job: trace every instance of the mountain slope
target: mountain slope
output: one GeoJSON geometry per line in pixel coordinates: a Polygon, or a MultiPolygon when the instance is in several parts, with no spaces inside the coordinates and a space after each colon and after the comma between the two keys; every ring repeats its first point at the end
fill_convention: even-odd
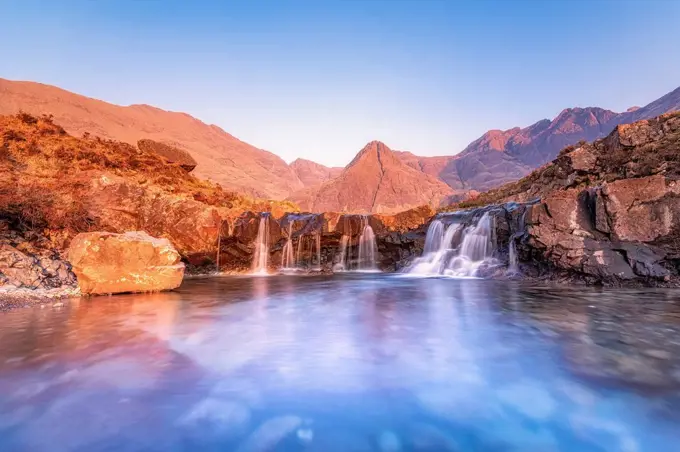
{"type": "Polygon", "coordinates": [[[328,211],[340,211],[360,213],[391,213],[406,210],[415,206],[426,204],[438,206],[442,200],[454,192],[451,188],[437,179],[402,162],[393,151],[381,142],[374,141],[367,144],[337,178],[331,180],[318,187],[311,187],[295,194],[290,199],[298,204],[302,209],[319,212],[328,211]]]}
{"type": "Polygon", "coordinates": [[[343,170],[341,167],[328,167],[306,159],[297,159],[290,164],[290,167],[305,187],[313,187],[321,184],[340,175],[343,170]]]}
{"type": "Polygon", "coordinates": [[[209,179],[219,183],[224,187],[257,196],[282,199],[303,186],[291,168],[278,156],[241,141],[216,126],[206,124],[186,114],[166,111],[147,105],[118,106],[69,92],[56,87],[32,82],[22,82],[0,79],[0,114],[14,114],[21,110],[33,114],[52,114],[55,121],[73,135],[80,136],[86,132],[104,138],[121,141],[134,145],[141,139],[150,139],[168,144],[189,152],[198,164],[194,172],[197,177],[209,179]]]}
{"type": "Polygon", "coordinates": [[[528,174],[534,169],[552,161],[564,147],[583,141],[592,141],[603,137],[610,133],[617,125],[630,123],[645,119],[650,119],[664,113],[680,109],[680,88],[677,89],[641,108],[632,108],[625,112],[619,113],[595,107],[564,109],[554,120],[544,119],[524,128],[517,127],[503,131],[499,130],[490,130],[467,146],[461,153],[450,157],[419,157],[409,153],[402,153],[398,156],[407,164],[428,174],[434,175],[456,189],[471,189],[484,191],[518,179],[528,174]]]}

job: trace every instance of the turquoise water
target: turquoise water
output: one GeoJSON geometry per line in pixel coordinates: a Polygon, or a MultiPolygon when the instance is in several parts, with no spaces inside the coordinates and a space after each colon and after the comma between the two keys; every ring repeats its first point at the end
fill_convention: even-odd
{"type": "Polygon", "coordinates": [[[68,304],[21,309],[0,315],[0,451],[176,451],[187,450],[254,451],[677,451],[680,437],[679,359],[680,319],[676,291],[622,291],[561,287],[539,287],[504,281],[399,278],[395,276],[346,274],[333,276],[220,277],[188,280],[178,292],[93,298],[68,304]]]}

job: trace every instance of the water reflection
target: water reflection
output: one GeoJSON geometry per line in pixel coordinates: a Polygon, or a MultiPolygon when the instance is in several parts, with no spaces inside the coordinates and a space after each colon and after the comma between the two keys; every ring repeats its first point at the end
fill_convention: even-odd
{"type": "Polygon", "coordinates": [[[392,278],[384,276],[347,274],[340,276],[246,278],[242,277],[199,278],[188,281],[178,292],[88,299],[58,308],[23,309],[0,315],[0,450],[396,450],[451,451],[486,450],[671,451],[678,439],[680,360],[680,312],[675,291],[603,291],[598,289],[534,287],[512,282],[392,278]]]}

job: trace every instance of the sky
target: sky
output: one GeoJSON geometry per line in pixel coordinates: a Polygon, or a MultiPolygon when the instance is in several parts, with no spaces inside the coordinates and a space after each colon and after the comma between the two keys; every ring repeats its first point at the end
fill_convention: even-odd
{"type": "Polygon", "coordinates": [[[680,86],[680,60],[676,43],[680,41],[680,1],[668,0],[476,0],[242,0],[207,1],[159,0],[0,0],[0,77],[53,84],[70,91],[122,105],[145,103],[169,110],[186,112],[208,123],[213,123],[248,143],[273,152],[289,162],[301,156],[330,166],[344,166],[369,140],[381,140],[394,150],[408,150],[420,155],[452,155],[490,129],[505,129],[556,116],[563,108],[597,106],[618,111],[645,104],[680,86]]]}

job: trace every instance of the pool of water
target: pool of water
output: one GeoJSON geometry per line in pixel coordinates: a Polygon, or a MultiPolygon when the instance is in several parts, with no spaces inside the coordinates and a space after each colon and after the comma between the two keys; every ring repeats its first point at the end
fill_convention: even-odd
{"type": "Polygon", "coordinates": [[[158,451],[205,450],[236,451],[676,451],[680,442],[680,292],[667,290],[618,290],[539,286],[503,281],[401,278],[397,276],[343,274],[334,276],[222,277],[189,279],[177,292],[82,299],[60,306],[45,305],[0,314],[0,451],[158,451]]]}

